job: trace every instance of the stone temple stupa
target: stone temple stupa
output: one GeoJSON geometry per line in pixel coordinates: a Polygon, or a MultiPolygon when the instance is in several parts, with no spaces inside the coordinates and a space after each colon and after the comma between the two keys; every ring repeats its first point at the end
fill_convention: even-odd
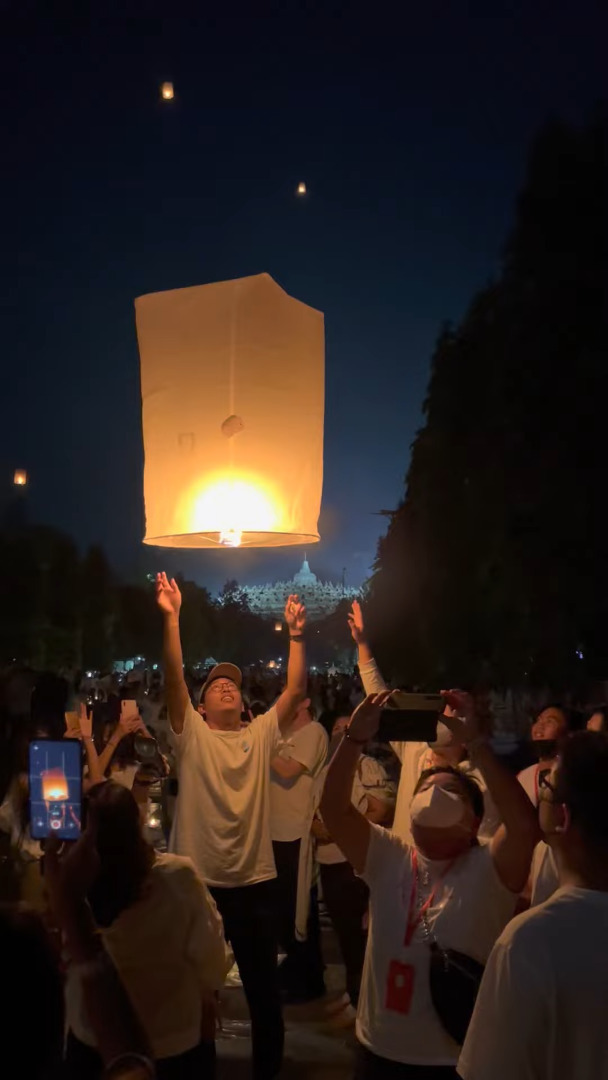
{"type": "Polygon", "coordinates": [[[289,594],[297,594],[306,606],[309,620],[319,620],[332,613],[343,599],[353,599],[357,597],[359,590],[351,588],[345,588],[340,584],[320,581],[311,570],[306,556],[301,567],[291,581],[284,581],[258,586],[244,586],[242,590],[253,612],[264,617],[279,619],[283,617],[286,599],[289,594]]]}

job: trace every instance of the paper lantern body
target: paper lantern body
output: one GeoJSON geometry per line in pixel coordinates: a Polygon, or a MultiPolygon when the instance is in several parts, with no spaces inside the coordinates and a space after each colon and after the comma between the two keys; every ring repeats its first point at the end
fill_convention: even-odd
{"type": "Polygon", "coordinates": [[[16,470],[14,473],[13,482],[15,486],[26,486],[28,477],[27,476],[27,472],[24,470],[16,470]]]}
{"type": "Polygon", "coordinates": [[[163,100],[173,100],[174,96],[174,88],[172,82],[164,82],[161,86],[161,95],[163,100]]]}
{"type": "Polygon", "coordinates": [[[301,181],[298,185],[297,190],[297,194],[300,195],[306,195],[307,193],[307,188],[305,183],[301,181]]]}
{"type": "Polygon", "coordinates": [[[145,543],[176,548],[208,548],[222,545],[264,547],[318,542],[318,521],[322,490],[324,394],[324,315],[287,295],[266,273],[237,280],[147,295],[136,299],[136,323],[141,362],[144,452],[145,543]]]}

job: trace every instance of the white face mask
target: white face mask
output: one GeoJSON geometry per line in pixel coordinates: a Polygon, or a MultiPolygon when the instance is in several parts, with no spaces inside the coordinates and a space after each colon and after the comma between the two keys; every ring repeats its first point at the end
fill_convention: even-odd
{"type": "Polygon", "coordinates": [[[451,731],[442,721],[438,721],[435,741],[427,743],[431,749],[440,749],[452,745],[453,740],[453,736],[451,731]]]}
{"type": "Polygon", "coordinates": [[[425,790],[418,792],[412,800],[410,808],[412,824],[427,828],[449,828],[461,823],[464,815],[465,808],[462,800],[458,794],[447,790],[437,785],[433,785],[425,790]]]}

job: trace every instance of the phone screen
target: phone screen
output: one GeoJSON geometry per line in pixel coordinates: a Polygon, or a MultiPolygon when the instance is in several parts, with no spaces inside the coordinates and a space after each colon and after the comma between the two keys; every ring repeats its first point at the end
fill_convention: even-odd
{"type": "Polygon", "coordinates": [[[132,699],[121,699],[121,716],[125,719],[135,719],[138,715],[138,703],[132,699]]]}
{"type": "Polygon", "coordinates": [[[81,790],[82,784],[81,747],[78,740],[66,739],[62,740],[38,739],[30,743],[29,752],[30,829],[32,838],[41,840],[52,834],[63,840],[74,840],[81,834],[82,804],[81,790]]]}

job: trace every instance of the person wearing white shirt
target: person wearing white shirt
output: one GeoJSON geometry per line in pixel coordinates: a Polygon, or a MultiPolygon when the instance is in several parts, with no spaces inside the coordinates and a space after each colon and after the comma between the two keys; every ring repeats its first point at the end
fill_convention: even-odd
{"type": "MultiPolygon", "coordinates": [[[[392,830],[407,843],[413,842],[410,824],[410,805],[416,784],[424,770],[439,765],[456,767],[476,781],[484,793],[484,815],[479,831],[479,840],[490,840],[501,822],[491,797],[487,792],[483,777],[467,757],[466,748],[459,744],[446,724],[439,721],[437,727],[437,740],[432,744],[410,741],[391,742],[391,747],[401,765],[396,805],[392,830]]],[[[352,636],[357,646],[359,670],[366,694],[381,693],[388,689],[375,661],[366,637],[362,609],[358,602],[354,600],[348,620],[352,636]]],[[[450,717],[452,710],[446,704],[444,714],[450,717]]]]}
{"type": "Polygon", "coordinates": [[[538,762],[523,769],[518,775],[518,779],[533,805],[537,807],[539,803],[539,787],[542,776],[548,774],[557,758],[560,741],[564,739],[572,729],[573,719],[571,711],[560,705],[548,705],[541,709],[532,724],[531,731],[532,747],[538,757],[538,762]]]}
{"type": "Polygon", "coordinates": [[[386,1077],[442,1080],[453,1077],[463,1035],[462,978],[452,965],[447,987],[445,974],[446,950],[458,951],[458,967],[478,972],[514,911],[519,893],[527,880],[533,848],[538,835],[537,816],[515,778],[500,764],[482,734],[472,699],[458,691],[444,695],[456,715],[445,720],[482,773],[503,822],[489,844],[478,844],[477,833],[483,814],[483,796],[475,781],[455,768],[440,765],[421,774],[411,806],[413,845],[406,845],[400,837],[367,821],[351,804],[352,785],[362,747],[377,733],[381,710],[390,694],[370,695],[357,710],[330,765],[321,802],[321,814],[332,836],[370,889],[370,923],[356,1028],[359,1045],[356,1080],[381,1080],[386,1077]],[[454,993],[454,978],[460,983],[454,993]]]}
{"type": "Polygon", "coordinates": [[[163,657],[167,706],[176,752],[179,787],[170,842],[170,851],[189,856],[211,891],[223,919],[226,936],[233,949],[251,1015],[254,1080],[271,1080],[281,1069],[284,1035],[277,959],[276,876],[269,822],[270,792],[270,764],[305,695],[307,678],[304,633],[307,612],[296,596],[289,596],[284,616],[290,638],[286,688],[269,711],[243,726],[242,673],[233,664],[219,664],[210,672],[201,692],[198,711],[192,706],[184,676],[179,626],[181,595],[176,582],[159,573],[156,588],[157,602],[163,616],[163,657]]]}
{"type": "MultiPolygon", "coordinates": [[[[313,821],[312,829],[316,842],[316,858],[319,865],[324,902],[338,940],[346,975],[346,990],[349,1000],[344,1003],[346,1007],[350,1004],[357,1009],[367,936],[366,921],[369,897],[367,886],[354,872],[345,855],[333,841],[318,812],[313,821]]],[[[368,755],[361,754],[353,782],[351,800],[356,809],[371,822],[382,825],[391,823],[394,810],[396,786],[380,762],[368,755]]],[[[333,726],[330,753],[335,752],[348,725],[351,716],[339,716],[333,726]]]]}
{"type": "Polygon", "coordinates": [[[557,762],[540,783],[539,823],[558,866],[560,887],[548,901],[511,921],[498,940],[487,964],[471,1022],[458,1065],[458,1073],[465,1080],[608,1080],[608,1027],[606,1020],[608,981],[608,738],[600,732],[579,732],[565,742],[557,762]]]}
{"type": "Polygon", "coordinates": [[[328,739],[324,728],[312,718],[310,698],[301,704],[287,735],[271,763],[270,808],[270,824],[277,875],[279,944],[286,955],[280,966],[280,977],[285,1001],[293,1003],[314,1000],[325,993],[316,887],[312,887],[312,858],[310,832],[313,814],[315,786],[327,758],[328,739]]]}

